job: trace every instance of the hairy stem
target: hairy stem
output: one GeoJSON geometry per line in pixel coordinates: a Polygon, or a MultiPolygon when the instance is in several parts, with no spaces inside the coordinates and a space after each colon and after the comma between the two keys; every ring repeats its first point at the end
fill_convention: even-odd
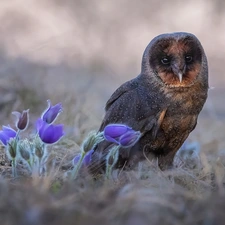
{"type": "Polygon", "coordinates": [[[16,164],[16,158],[12,158],[12,175],[14,178],[17,177],[16,164]]]}
{"type": "Polygon", "coordinates": [[[79,171],[82,165],[82,162],[86,153],[85,153],[83,150],[80,158],[76,166],[74,166],[74,167],[71,174],[71,180],[75,180],[77,177],[79,171]]]}

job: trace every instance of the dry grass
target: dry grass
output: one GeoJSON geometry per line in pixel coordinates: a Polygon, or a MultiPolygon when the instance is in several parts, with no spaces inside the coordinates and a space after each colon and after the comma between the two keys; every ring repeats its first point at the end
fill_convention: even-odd
{"type": "Polygon", "coordinates": [[[217,163],[205,165],[201,169],[191,170],[180,168],[169,171],[163,173],[147,163],[145,163],[135,171],[125,172],[121,173],[117,180],[105,181],[101,179],[94,181],[87,176],[84,178],[80,178],[75,182],[62,181],[56,172],[52,176],[40,178],[21,178],[18,180],[10,180],[2,179],[0,187],[0,208],[2,224],[73,224],[150,224],[191,224],[223,224],[224,217],[223,208],[225,206],[224,195],[224,188],[223,184],[224,180],[224,165],[221,161],[219,166],[217,163]]]}

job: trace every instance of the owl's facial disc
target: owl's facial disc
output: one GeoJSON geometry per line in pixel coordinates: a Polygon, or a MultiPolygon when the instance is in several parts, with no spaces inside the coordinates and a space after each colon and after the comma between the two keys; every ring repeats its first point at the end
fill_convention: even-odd
{"type": "Polygon", "coordinates": [[[161,40],[153,46],[152,51],[150,54],[150,64],[151,68],[155,71],[157,75],[162,81],[165,85],[173,87],[190,86],[195,80],[201,69],[201,65],[202,57],[201,50],[195,40],[189,37],[185,38],[179,39],[170,38],[161,40]]]}

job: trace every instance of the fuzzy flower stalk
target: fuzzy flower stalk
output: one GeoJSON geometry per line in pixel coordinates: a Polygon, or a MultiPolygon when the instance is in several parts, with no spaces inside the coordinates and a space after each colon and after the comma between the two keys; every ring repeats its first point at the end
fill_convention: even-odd
{"type": "Polygon", "coordinates": [[[6,146],[6,150],[8,158],[11,160],[12,164],[12,175],[13,177],[17,177],[16,165],[17,155],[17,144],[16,135],[14,138],[10,138],[10,139],[6,146]]]}
{"type": "Polygon", "coordinates": [[[73,163],[74,167],[71,174],[71,180],[73,180],[77,178],[79,171],[81,168],[82,167],[86,167],[91,164],[92,155],[94,151],[93,149],[97,146],[96,145],[104,140],[102,133],[90,132],[87,137],[84,141],[81,146],[81,152],[73,159],[73,163]]]}
{"type": "Polygon", "coordinates": [[[106,162],[106,174],[105,178],[108,179],[110,179],[112,175],[112,173],[113,167],[114,167],[118,160],[119,154],[119,150],[120,146],[113,146],[110,150],[108,154],[107,153],[106,162]]]}

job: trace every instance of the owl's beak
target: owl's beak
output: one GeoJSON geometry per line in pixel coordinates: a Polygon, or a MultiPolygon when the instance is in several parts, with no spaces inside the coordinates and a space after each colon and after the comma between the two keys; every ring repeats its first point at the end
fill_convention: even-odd
{"type": "Polygon", "coordinates": [[[179,66],[181,67],[173,66],[172,69],[175,75],[177,75],[181,84],[183,77],[183,75],[185,70],[185,66],[179,66]]]}
{"type": "Polygon", "coordinates": [[[178,77],[181,84],[183,76],[183,75],[180,71],[178,74],[178,77]]]}

